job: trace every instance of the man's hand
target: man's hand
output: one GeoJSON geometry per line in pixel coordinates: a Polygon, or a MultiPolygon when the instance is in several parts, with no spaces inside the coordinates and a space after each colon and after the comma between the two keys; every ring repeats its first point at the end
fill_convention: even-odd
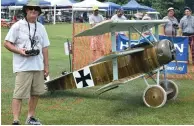
{"type": "Polygon", "coordinates": [[[45,66],[44,67],[44,77],[46,78],[49,74],[49,66],[47,65],[45,66]]]}
{"type": "Polygon", "coordinates": [[[20,48],[22,49],[18,49],[18,53],[23,56],[29,56],[25,53],[26,49],[24,48],[20,48]]]}

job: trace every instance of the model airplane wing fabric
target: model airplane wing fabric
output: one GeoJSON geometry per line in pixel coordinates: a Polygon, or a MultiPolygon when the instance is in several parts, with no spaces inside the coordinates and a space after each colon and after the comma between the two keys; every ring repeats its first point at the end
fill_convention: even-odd
{"type": "Polygon", "coordinates": [[[114,52],[110,54],[106,55],[102,57],[101,57],[92,63],[93,65],[93,63],[97,63],[106,61],[111,60],[120,56],[130,55],[131,54],[139,52],[144,51],[144,48],[134,48],[136,49],[127,50],[119,52],[114,52]]]}
{"type": "Polygon", "coordinates": [[[136,30],[131,27],[133,27],[142,32],[144,32],[153,27],[167,22],[166,20],[131,20],[117,21],[113,21],[110,20],[102,22],[91,28],[80,33],[74,36],[76,37],[87,36],[91,36],[100,35],[111,32],[127,31],[130,29],[128,28],[132,28],[130,30],[131,33],[135,33],[137,32],[136,30]]]}

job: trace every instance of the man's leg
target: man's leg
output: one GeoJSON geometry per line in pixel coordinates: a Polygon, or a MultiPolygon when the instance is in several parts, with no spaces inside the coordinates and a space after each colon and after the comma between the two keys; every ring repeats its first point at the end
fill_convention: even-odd
{"type": "Polygon", "coordinates": [[[15,85],[14,94],[13,92],[12,108],[14,119],[14,121],[19,121],[19,116],[21,112],[22,104],[22,99],[24,99],[29,98],[30,94],[30,91],[32,80],[33,75],[28,72],[20,72],[16,73],[15,85]]]}
{"type": "Polygon", "coordinates": [[[31,96],[28,103],[28,118],[34,116],[35,116],[35,110],[38,102],[39,96],[34,96],[36,95],[32,96],[31,96]]]}
{"type": "Polygon", "coordinates": [[[33,74],[33,82],[31,88],[31,95],[29,99],[28,106],[28,116],[25,124],[34,125],[41,125],[40,121],[39,120],[35,118],[35,112],[37,105],[39,97],[39,96],[45,92],[44,83],[44,71],[34,71],[33,74]]]}
{"type": "Polygon", "coordinates": [[[13,99],[12,102],[12,109],[14,120],[12,121],[19,121],[19,116],[21,112],[21,108],[22,100],[20,99],[13,99]]]}

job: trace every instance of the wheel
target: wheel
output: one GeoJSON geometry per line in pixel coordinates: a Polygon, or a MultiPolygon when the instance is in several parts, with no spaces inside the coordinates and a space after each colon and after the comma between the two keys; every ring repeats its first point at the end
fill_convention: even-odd
{"type": "Polygon", "coordinates": [[[167,100],[172,100],[176,99],[176,98],[178,95],[178,87],[175,82],[174,82],[171,80],[166,80],[166,87],[165,85],[165,81],[164,80],[160,82],[160,86],[167,92],[170,90],[172,91],[168,93],[167,94],[167,100]]]}
{"type": "Polygon", "coordinates": [[[156,85],[151,85],[153,86],[148,86],[145,90],[143,96],[143,100],[146,105],[146,106],[154,108],[158,108],[161,107],[166,103],[167,97],[165,90],[160,86],[156,85]]]}

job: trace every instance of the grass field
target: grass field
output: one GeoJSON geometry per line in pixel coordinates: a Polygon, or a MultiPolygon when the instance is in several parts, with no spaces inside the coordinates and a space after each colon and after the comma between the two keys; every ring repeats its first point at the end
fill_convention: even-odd
{"type": "MultiPolygon", "coordinates": [[[[179,88],[179,93],[178,98],[174,101],[168,101],[164,107],[156,109],[147,108],[143,103],[142,96],[143,92],[146,87],[142,79],[138,79],[127,84],[123,85],[116,89],[101,95],[102,96],[97,96],[93,93],[100,87],[95,87],[91,88],[70,90],[56,92],[53,94],[47,93],[40,98],[37,108],[36,116],[41,120],[43,124],[47,125],[76,124],[91,124],[89,125],[96,124],[145,124],[150,125],[165,124],[194,124],[194,81],[188,80],[174,80],[177,84],[179,88]]],[[[63,44],[66,39],[67,38],[71,37],[72,31],[72,26],[69,24],[58,24],[56,25],[47,25],[46,27],[51,43],[49,50],[50,74],[51,78],[58,76],[64,70],[69,70],[69,66],[68,57],[64,55],[64,51],[63,44]]],[[[3,125],[11,124],[12,122],[11,103],[14,86],[14,81],[15,77],[12,71],[12,54],[3,47],[3,41],[8,29],[1,29],[1,43],[1,58],[2,63],[1,70],[1,120],[3,125]]],[[[23,105],[22,111],[20,119],[21,123],[24,124],[27,114],[27,100],[24,100],[23,105]]]]}

